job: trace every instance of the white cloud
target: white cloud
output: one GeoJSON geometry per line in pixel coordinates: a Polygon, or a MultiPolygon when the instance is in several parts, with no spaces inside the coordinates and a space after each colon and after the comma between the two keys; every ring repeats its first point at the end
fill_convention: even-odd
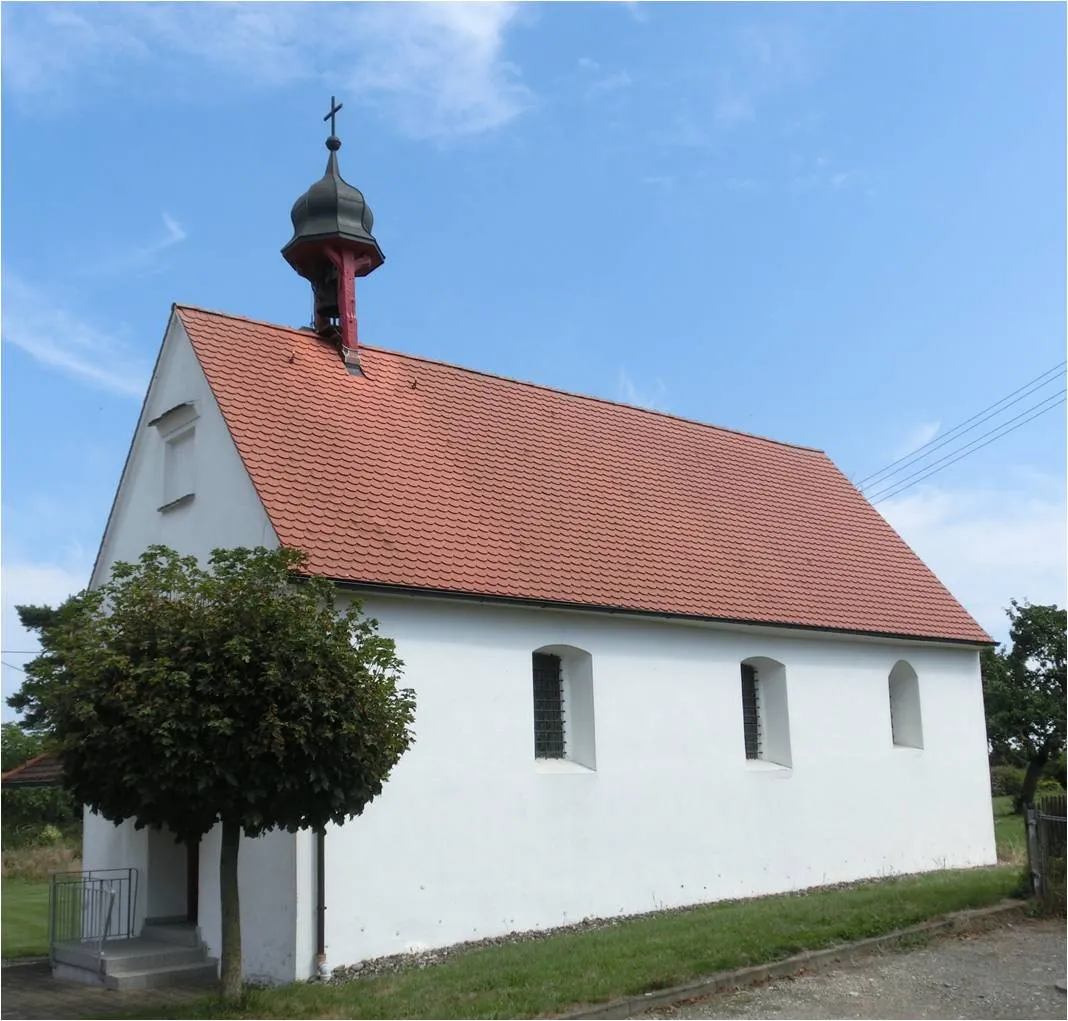
{"type": "Polygon", "coordinates": [[[150,59],[151,50],[128,23],[81,5],[34,4],[30,5],[5,5],[2,12],[3,28],[2,59],[3,87],[10,95],[24,99],[38,108],[65,105],[74,97],[77,85],[88,80],[105,83],[114,81],[114,67],[124,62],[150,59]],[[93,18],[85,17],[92,10],[93,18]]]}
{"type": "Polygon", "coordinates": [[[149,373],[119,339],[94,327],[55,305],[54,296],[43,293],[17,276],[6,273],[3,290],[3,315],[0,330],[4,342],[14,344],[41,363],[89,384],[130,397],[143,397],[149,373]]]}
{"type": "Polygon", "coordinates": [[[73,594],[83,589],[88,583],[91,566],[87,560],[65,564],[24,562],[5,563],[2,570],[2,625],[0,629],[0,646],[3,650],[2,683],[4,701],[3,720],[12,719],[15,713],[6,706],[6,698],[18,689],[24,676],[20,668],[33,657],[33,651],[39,647],[35,636],[21,626],[15,609],[15,605],[57,605],[73,594]]]}
{"type": "Polygon", "coordinates": [[[753,178],[728,177],[724,182],[724,186],[727,190],[734,191],[748,191],[753,190],[759,187],[759,182],[753,178]]]}
{"type": "Polygon", "coordinates": [[[586,90],[586,99],[592,99],[627,88],[632,84],[633,80],[627,71],[623,70],[607,75],[590,84],[586,90]]]}
{"type": "Polygon", "coordinates": [[[994,638],[1003,642],[1007,637],[1007,619],[1004,612],[1011,598],[1066,605],[1066,505],[1063,480],[1033,476],[1026,484],[1018,482],[1011,488],[946,489],[931,485],[919,487],[877,506],[881,513],[994,638]]]}
{"type": "Polygon", "coordinates": [[[106,253],[75,271],[80,275],[91,277],[144,276],[160,269],[159,257],[167,250],[183,242],[188,236],[181,224],[164,210],[162,214],[163,230],[153,240],[124,249],[119,249],[110,254],[106,253]]]}
{"type": "Polygon", "coordinates": [[[941,426],[940,419],[920,422],[910,430],[906,436],[893,452],[892,457],[895,460],[903,458],[929,443],[937,436],[941,426]]]}
{"type": "Polygon", "coordinates": [[[830,188],[836,190],[843,188],[854,178],[855,174],[833,168],[831,158],[822,154],[814,157],[794,152],[789,158],[789,184],[794,191],[805,191],[830,188]]]}
{"type": "Polygon", "coordinates": [[[729,71],[725,71],[721,73],[714,108],[714,116],[718,122],[729,125],[752,118],[755,114],[754,99],[750,93],[736,85],[729,71]]]}
{"type": "Polygon", "coordinates": [[[651,388],[639,386],[625,369],[620,369],[618,379],[618,399],[625,403],[651,410],[665,410],[666,387],[662,380],[656,380],[651,388]]]}
{"type": "Polygon", "coordinates": [[[348,83],[357,96],[380,105],[395,118],[406,133],[418,137],[476,133],[501,127],[533,104],[533,93],[520,81],[518,68],[503,57],[505,31],[519,10],[514,4],[479,3],[473,4],[374,4],[359,8],[358,31],[352,38],[359,46],[359,56],[348,83]]]}
{"type": "Polygon", "coordinates": [[[805,82],[812,74],[813,63],[808,42],[794,27],[784,24],[762,23],[745,27],[736,34],[732,56],[719,71],[714,106],[715,120],[727,125],[750,119],[757,115],[759,107],[772,97],[805,82]]]}
{"type": "Polygon", "coordinates": [[[302,81],[326,80],[351,94],[351,101],[373,106],[403,132],[416,137],[474,134],[503,126],[531,106],[535,97],[520,79],[519,70],[504,57],[506,32],[517,22],[518,6],[512,3],[472,3],[325,4],[243,3],[60,5],[7,5],[4,10],[4,86],[26,109],[77,104],[95,90],[112,88],[119,80],[119,70],[135,64],[152,73],[158,86],[172,71],[186,93],[203,87],[203,74],[190,74],[190,61],[229,80],[232,88],[277,89],[302,81]]]}
{"type": "Polygon", "coordinates": [[[600,64],[595,60],[589,57],[583,56],[578,59],[577,63],[580,68],[588,70],[597,70],[600,68],[600,64]]]}

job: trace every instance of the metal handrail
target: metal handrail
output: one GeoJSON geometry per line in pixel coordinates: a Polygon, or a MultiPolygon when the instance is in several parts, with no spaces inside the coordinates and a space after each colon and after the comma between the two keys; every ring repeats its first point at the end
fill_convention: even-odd
{"type": "Polygon", "coordinates": [[[108,869],[53,873],[49,891],[49,935],[50,953],[53,958],[56,945],[60,943],[76,943],[93,946],[102,966],[104,948],[109,938],[133,938],[139,881],[138,869],[108,869]]]}

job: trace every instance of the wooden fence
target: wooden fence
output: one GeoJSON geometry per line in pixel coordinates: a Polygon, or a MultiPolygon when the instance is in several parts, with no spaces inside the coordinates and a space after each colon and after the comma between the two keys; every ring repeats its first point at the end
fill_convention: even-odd
{"type": "Polygon", "coordinates": [[[1066,807],[1066,795],[1041,796],[1026,811],[1029,862],[1034,895],[1045,911],[1065,913],[1066,885],[1066,825],[1066,807]]]}

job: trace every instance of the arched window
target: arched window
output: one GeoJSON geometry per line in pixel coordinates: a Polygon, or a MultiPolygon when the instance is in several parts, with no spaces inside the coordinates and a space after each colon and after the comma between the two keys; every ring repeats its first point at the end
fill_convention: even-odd
{"type": "Polygon", "coordinates": [[[894,666],[889,675],[889,699],[892,739],[895,746],[923,748],[923,736],[920,697],[917,673],[906,660],[900,660],[894,666]]]}
{"type": "Polygon", "coordinates": [[[792,765],[785,665],[766,657],[751,657],[741,663],[742,722],[746,759],[762,760],[788,767],[792,765]]]}
{"type": "Polygon", "coordinates": [[[571,646],[549,645],[536,650],[532,657],[534,728],[534,754],[536,759],[566,759],[595,770],[595,748],[592,656],[583,650],[571,646]]]}

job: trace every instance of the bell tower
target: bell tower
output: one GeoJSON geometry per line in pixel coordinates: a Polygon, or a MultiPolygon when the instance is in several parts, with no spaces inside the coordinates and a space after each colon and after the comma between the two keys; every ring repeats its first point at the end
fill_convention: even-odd
{"type": "Polygon", "coordinates": [[[373,216],[361,192],[340,177],[337,154],[342,143],[335,133],[335,116],[343,107],[331,96],[331,109],[324,119],[330,121],[330,135],[326,141],[329,157],[324,175],[297,200],[292,209],[293,236],[282,250],[283,256],[295,271],[311,283],[313,295],[314,327],[320,336],[337,344],[343,361],[350,372],[360,373],[355,300],[355,279],[369,274],[384,262],[384,255],[372,234],[373,216]]]}

